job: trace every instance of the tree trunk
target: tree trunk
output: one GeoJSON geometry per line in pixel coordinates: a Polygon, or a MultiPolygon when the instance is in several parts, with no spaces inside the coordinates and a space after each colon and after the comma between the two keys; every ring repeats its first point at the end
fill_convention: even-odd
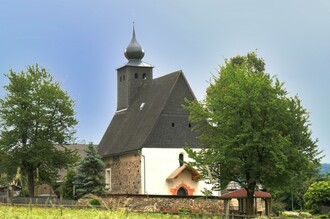
{"type": "Polygon", "coordinates": [[[255,215],[255,212],[254,207],[255,209],[254,202],[254,187],[252,190],[250,186],[247,190],[246,188],[247,194],[247,215],[251,216],[255,215]]]}
{"type": "Polygon", "coordinates": [[[34,171],[32,167],[28,172],[28,185],[29,197],[34,197],[34,185],[35,187],[34,183],[35,185],[34,176],[34,171]]]}

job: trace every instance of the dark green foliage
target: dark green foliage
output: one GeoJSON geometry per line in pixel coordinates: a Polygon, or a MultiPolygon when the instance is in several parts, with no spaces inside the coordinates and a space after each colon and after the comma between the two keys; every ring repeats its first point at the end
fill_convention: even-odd
{"type": "Polygon", "coordinates": [[[305,176],[307,176],[308,177],[300,178],[296,178],[295,177],[294,182],[291,186],[285,187],[274,188],[270,190],[273,196],[273,200],[284,203],[286,207],[285,206],[285,210],[291,210],[289,211],[298,210],[303,210],[305,207],[305,203],[304,196],[311,184],[320,181],[328,180],[329,178],[327,175],[323,174],[310,174],[305,176]]]}
{"type": "Polygon", "coordinates": [[[64,199],[73,199],[74,197],[74,183],[75,181],[76,173],[73,169],[69,169],[66,174],[64,178],[63,182],[61,186],[61,194],[64,199]]]}
{"type": "Polygon", "coordinates": [[[321,205],[328,206],[330,206],[330,182],[329,180],[327,181],[321,181],[313,183],[308,189],[304,196],[306,203],[305,207],[311,210],[315,213],[319,213],[320,211],[321,205]]]}
{"type": "Polygon", "coordinates": [[[24,188],[20,191],[19,196],[22,197],[28,197],[29,195],[29,191],[26,189],[24,188]]]}
{"type": "Polygon", "coordinates": [[[75,183],[76,187],[77,198],[79,198],[86,194],[102,195],[105,194],[105,182],[104,178],[105,166],[100,156],[97,152],[93,144],[89,144],[89,145],[86,151],[86,157],[81,161],[79,166],[75,183]]]}
{"type": "Polygon", "coordinates": [[[29,196],[33,196],[35,181],[45,182],[49,183],[54,182],[57,176],[59,169],[68,167],[76,162],[78,157],[75,151],[69,150],[63,147],[64,144],[73,141],[73,136],[75,132],[74,127],[77,123],[74,110],[74,102],[65,91],[61,90],[59,83],[53,81],[52,76],[44,69],[37,65],[33,66],[28,66],[26,72],[24,71],[17,73],[11,70],[7,77],[9,81],[8,85],[4,87],[7,92],[3,99],[0,99],[0,155],[6,159],[1,159],[1,165],[9,175],[20,168],[23,175],[27,175],[28,183],[29,196]]]}
{"type": "Polygon", "coordinates": [[[194,124],[194,129],[198,134],[204,150],[197,152],[187,148],[188,154],[196,160],[195,164],[205,178],[217,183],[218,188],[223,188],[231,181],[235,181],[247,190],[248,196],[248,214],[253,214],[253,193],[259,183],[267,188],[290,188],[299,179],[305,179],[316,172],[319,165],[319,152],[315,141],[311,137],[310,125],[308,112],[301,105],[301,101],[296,97],[288,97],[286,90],[276,77],[272,77],[265,72],[265,62],[253,52],[243,56],[238,56],[225,61],[225,65],[221,66],[217,76],[214,76],[213,81],[207,89],[206,99],[202,101],[188,101],[187,108],[190,112],[190,119],[194,124]]]}
{"type": "Polygon", "coordinates": [[[92,199],[87,203],[91,206],[101,206],[101,204],[100,200],[99,200],[95,198],[92,199]]]}
{"type": "Polygon", "coordinates": [[[8,185],[8,181],[6,176],[2,176],[5,174],[1,174],[3,175],[0,175],[0,186],[7,185],[8,185]]]}
{"type": "Polygon", "coordinates": [[[271,205],[272,209],[272,213],[278,216],[279,214],[280,216],[281,212],[285,211],[285,209],[286,205],[284,203],[280,202],[278,202],[274,201],[274,203],[273,201],[271,205]]]}

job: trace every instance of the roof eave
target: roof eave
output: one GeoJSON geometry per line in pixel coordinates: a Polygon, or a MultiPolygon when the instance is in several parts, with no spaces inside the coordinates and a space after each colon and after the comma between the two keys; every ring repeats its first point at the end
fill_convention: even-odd
{"type": "Polygon", "coordinates": [[[133,154],[140,154],[141,148],[137,149],[136,149],[129,151],[122,152],[107,154],[109,155],[103,155],[102,158],[108,158],[116,156],[126,155],[133,154]]]}

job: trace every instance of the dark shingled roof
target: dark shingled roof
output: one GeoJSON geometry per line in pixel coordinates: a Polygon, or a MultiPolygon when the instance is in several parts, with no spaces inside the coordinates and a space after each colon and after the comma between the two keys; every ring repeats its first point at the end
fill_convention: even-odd
{"type": "MultiPolygon", "coordinates": [[[[116,112],[99,145],[99,152],[102,157],[117,155],[136,151],[141,149],[146,145],[144,145],[163,111],[171,94],[179,79],[188,88],[190,99],[195,97],[190,88],[181,70],[158,78],[144,82],[139,89],[131,105],[127,110],[116,112]],[[145,103],[142,110],[140,108],[142,103],[145,103]]],[[[168,144],[168,145],[161,146],[166,148],[175,147],[172,145],[168,144]]],[[[176,147],[182,146],[184,145],[177,145],[176,147]]]]}

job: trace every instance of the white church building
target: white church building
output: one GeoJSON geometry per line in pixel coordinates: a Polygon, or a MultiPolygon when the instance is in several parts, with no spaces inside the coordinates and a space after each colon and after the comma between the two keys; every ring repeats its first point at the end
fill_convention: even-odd
{"type": "MultiPolygon", "coordinates": [[[[195,97],[182,71],[178,71],[153,79],[153,66],[143,61],[144,51],[136,40],[135,31],[133,26],[133,37],[124,54],[128,61],[125,65],[117,69],[117,109],[99,145],[99,152],[106,165],[105,177],[108,192],[112,194],[145,194],[190,196],[203,195],[203,190],[209,190],[213,187],[202,180],[198,171],[185,163],[190,160],[183,148],[187,145],[192,148],[198,150],[200,146],[196,133],[192,131],[193,124],[188,120],[189,112],[183,108],[186,99],[193,100],[195,97]]],[[[217,191],[212,195],[220,195],[217,191]]]]}

